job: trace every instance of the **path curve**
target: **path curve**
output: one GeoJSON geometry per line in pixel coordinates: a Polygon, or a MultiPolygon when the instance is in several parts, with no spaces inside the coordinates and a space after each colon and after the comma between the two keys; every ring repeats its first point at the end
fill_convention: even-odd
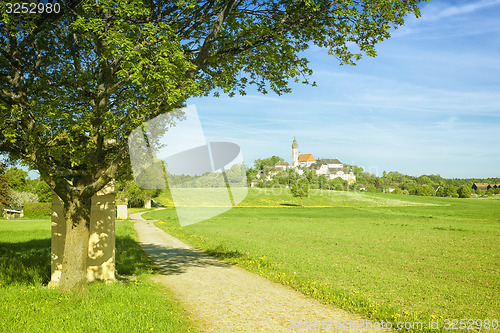
{"type": "Polygon", "coordinates": [[[196,320],[206,332],[332,332],[383,332],[383,330],[366,329],[366,322],[356,328],[356,323],[363,318],[321,303],[285,286],[273,282],[267,279],[234,266],[227,264],[189,246],[155,226],[151,221],[147,221],[134,213],[135,225],[141,245],[159,268],[161,274],[153,277],[154,281],[167,287],[179,298],[184,307],[196,320]],[[333,329],[333,323],[344,323],[344,329],[339,330],[333,329]],[[322,322],[323,327],[305,329],[307,325],[313,326],[315,322],[322,322]],[[346,325],[349,321],[352,325],[349,330],[346,325]]]}

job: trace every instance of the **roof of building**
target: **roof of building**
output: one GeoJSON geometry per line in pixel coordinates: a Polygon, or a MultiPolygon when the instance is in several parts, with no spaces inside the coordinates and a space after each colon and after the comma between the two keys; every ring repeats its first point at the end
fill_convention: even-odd
{"type": "Polygon", "coordinates": [[[318,159],[316,162],[316,164],[320,165],[331,164],[343,164],[337,159],[318,159]]]}
{"type": "Polygon", "coordinates": [[[474,185],[476,185],[478,187],[486,187],[490,184],[486,183],[474,183],[474,185]]]}
{"type": "Polygon", "coordinates": [[[289,166],[289,163],[285,161],[279,161],[275,164],[275,168],[277,166],[289,166]]]}
{"type": "Polygon", "coordinates": [[[341,171],[345,174],[348,174],[352,171],[348,168],[346,167],[336,167],[332,168],[328,168],[328,172],[326,173],[335,174],[336,174],[341,171]]]}
{"type": "Polygon", "coordinates": [[[294,140],[292,144],[292,148],[298,148],[298,145],[296,140],[294,136],[294,140]]]}
{"type": "Polygon", "coordinates": [[[314,162],[316,161],[312,155],[313,154],[300,154],[298,157],[298,161],[301,162],[314,162]]]}

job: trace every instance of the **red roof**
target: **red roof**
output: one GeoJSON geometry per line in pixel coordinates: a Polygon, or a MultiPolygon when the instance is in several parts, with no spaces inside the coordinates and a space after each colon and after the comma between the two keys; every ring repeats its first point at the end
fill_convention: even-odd
{"type": "Polygon", "coordinates": [[[298,161],[301,162],[313,162],[317,161],[313,158],[312,154],[300,154],[298,157],[298,161]]]}

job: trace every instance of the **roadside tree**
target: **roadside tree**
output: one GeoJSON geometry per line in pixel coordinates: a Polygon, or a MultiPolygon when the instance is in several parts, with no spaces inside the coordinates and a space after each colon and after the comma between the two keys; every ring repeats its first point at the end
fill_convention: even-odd
{"type": "MultiPolygon", "coordinates": [[[[406,15],[413,13],[418,17],[420,0],[372,1],[299,1],[293,0],[243,1],[229,0],[222,1],[96,0],[68,0],[61,2],[61,12],[37,14],[8,14],[6,1],[0,4],[0,151],[40,172],[41,177],[62,200],[67,232],[63,257],[60,290],[86,292],[86,263],[88,248],[91,198],[111,181],[128,156],[127,141],[131,131],[151,119],[183,106],[188,99],[194,96],[225,93],[229,95],[244,94],[250,84],[262,92],[288,93],[290,80],[307,83],[312,72],[301,52],[313,45],[325,48],[343,64],[353,64],[364,55],[376,56],[375,44],[390,37],[390,29],[403,25],[406,15]]],[[[169,119],[163,128],[168,128],[176,119],[169,119]]]]}

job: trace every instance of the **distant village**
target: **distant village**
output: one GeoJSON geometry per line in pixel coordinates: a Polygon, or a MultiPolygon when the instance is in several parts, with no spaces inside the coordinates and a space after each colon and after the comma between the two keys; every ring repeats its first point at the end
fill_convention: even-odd
{"type": "Polygon", "coordinates": [[[336,158],[334,159],[315,159],[312,154],[299,154],[298,148],[298,144],[295,137],[292,144],[292,158],[291,165],[285,161],[279,161],[265,172],[261,172],[256,175],[256,178],[251,181],[251,186],[254,187],[260,182],[266,180],[272,180],[273,178],[278,172],[288,170],[290,169],[296,171],[299,175],[303,175],[305,170],[311,170],[318,176],[324,175],[329,179],[341,178],[350,184],[356,183],[356,177],[352,170],[347,167],[336,158]]]}
{"type": "Polygon", "coordinates": [[[350,188],[362,191],[432,196],[449,197],[464,197],[500,194],[500,187],[499,178],[489,179],[493,182],[479,182],[475,180],[444,179],[438,175],[424,175],[417,177],[407,176],[395,171],[387,173],[380,177],[365,172],[359,167],[356,175],[350,166],[345,166],[338,158],[328,159],[315,159],[312,154],[308,153],[303,154],[299,153],[298,141],[294,138],[292,145],[291,163],[281,160],[272,165],[262,169],[254,176],[249,179],[251,187],[262,186],[265,182],[274,181],[283,177],[283,172],[293,171],[302,176],[307,172],[308,176],[312,174],[317,177],[322,176],[325,181],[337,180],[331,188],[346,190],[350,188]],[[344,182],[345,186],[339,188],[337,184],[340,180],[344,182]]]}

